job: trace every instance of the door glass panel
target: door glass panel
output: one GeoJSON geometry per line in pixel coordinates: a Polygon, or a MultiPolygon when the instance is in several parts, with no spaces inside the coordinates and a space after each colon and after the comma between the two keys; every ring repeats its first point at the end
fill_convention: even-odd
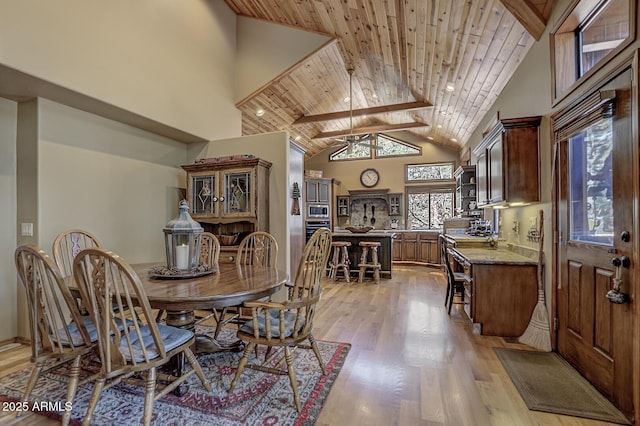
{"type": "Polygon", "coordinates": [[[613,245],[613,212],[612,161],[613,147],[612,118],[603,118],[569,139],[570,225],[570,240],[581,241],[609,245],[613,245]]]}
{"type": "Polygon", "coordinates": [[[193,206],[191,206],[191,214],[214,214],[215,203],[213,201],[215,186],[215,176],[199,176],[193,178],[192,185],[193,195],[192,193],[193,206]]]}
{"type": "Polygon", "coordinates": [[[232,173],[225,175],[225,213],[244,213],[249,212],[250,207],[250,196],[251,192],[250,183],[250,173],[232,173]]]}

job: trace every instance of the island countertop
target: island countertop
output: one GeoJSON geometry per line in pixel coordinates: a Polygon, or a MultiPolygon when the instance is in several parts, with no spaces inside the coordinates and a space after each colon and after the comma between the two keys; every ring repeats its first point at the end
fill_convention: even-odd
{"type": "Polygon", "coordinates": [[[334,236],[345,236],[378,237],[386,237],[395,238],[396,230],[372,230],[365,233],[359,233],[353,232],[346,230],[335,230],[333,233],[334,236]]]}
{"type": "Polygon", "coordinates": [[[538,261],[510,250],[500,248],[496,249],[467,247],[449,249],[458,253],[462,257],[472,264],[498,264],[521,265],[536,265],[538,261]]]}

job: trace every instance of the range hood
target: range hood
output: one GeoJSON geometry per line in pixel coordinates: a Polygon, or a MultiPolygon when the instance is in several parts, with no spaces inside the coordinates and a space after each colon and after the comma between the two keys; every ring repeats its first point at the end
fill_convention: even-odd
{"type": "Polygon", "coordinates": [[[349,193],[351,201],[361,199],[381,199],[388,202],[388,193],[389,189],[378,189],[376,190],[349,190],[349,193]]]}

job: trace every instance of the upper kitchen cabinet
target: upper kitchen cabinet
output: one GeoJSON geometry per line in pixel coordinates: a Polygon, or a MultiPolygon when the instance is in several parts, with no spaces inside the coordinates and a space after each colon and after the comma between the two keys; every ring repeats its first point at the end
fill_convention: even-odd
{"type": "Polygon", "coordinates": [[[486,207],[509,204],[526,204],[540,201],[539,133],[540,116],[533,117],[506,119],[498,119],[495,124],[485,135],[484,139],[473,152],[477,156],[476,173],[476,194],[478,207],[486,207]]]}
{"type": "Polygon", "coordinates": [[[181,166],[187,173],[187,200],[189,204],[191,216],[200,223],[211,225],[205,226],[205,230],[219,234],[226,232],[251,232],[257,230],[268,230],[269,184],[269,174],[271,163],[252,156],[230,156],[232,157],[200,159],[191,164],[181,166]],[[232,226],[219,226],[238,224],[245,222],[250,225],[236,229],[232,226]],[[216,230],[212,229],[212,225],[217,225],[216,230]]]}
{"type": "Polygon", "coordinates": [[[306,196],[306,202],[311,203],[329,203],[331,200],[332,179],[328,178],[323,178],[313,179],[305,178],[306,196]]]}
{"type": "Polygon", "coordinates": [[[454,173],[454,177],[456,181],[456,215],[460,217],[479,216],[482,214],[482,210],[477,209],[477,203],[476,198],[477,194],[476,175],[476,166],[468,165],[462,165],[454,173]]]}

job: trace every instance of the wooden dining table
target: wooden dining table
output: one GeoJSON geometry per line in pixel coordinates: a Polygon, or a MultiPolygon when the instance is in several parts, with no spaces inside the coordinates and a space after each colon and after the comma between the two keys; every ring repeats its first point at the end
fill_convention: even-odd
{"type": "MultiPolygon", "coordinates": [[[[195,332],[196,319],[195,310],[210,310],[231,306],[238,306],[246,302],[269,296],[277,292],[288,282],[289,276],[285,271],[275,268],[252,265],[239,265],[223,263],[213,268],[213,272],[199,276],[183,278],[158,278],[149,272],[160,263],[131,264],[143,286],[151,307],[166,311],[166,325],[188,329],[195,332]]],[[[195,352],[200,353],[210,353],[224,351],[241,351],[242,344],[238,339],[231,342],[221,342],[208,335],[196,333],[195,352]]],[[[171,367],[178,376],[182,374],[185,364],[184,356],[179,356],[171,367]]],[[[72,277],[68,277],[68,287],[75,293],[79,292],[72,277]]],[[[180,386],[173,392],[180,397],[185,391],[184,386],[180,386]]]]}
{"type": "MultiPolygon", "coordinates": [[[[238,306],[247,301],[255,300],[272,295],[281,289],[290,278],[285,271],[275,268],[252,265],[240,265],[221,263],[211,273],[195,277],[183,278],[158,278],[148,273],[158,263],[131,264],[143,284],[147,297],[152,308],[166,310],[166,325],[195,330],[195,310],[209,311],[231,306],[238,306]]],[[[229,350],[238,350],[238,341],[229,343],[219,342],[207,335],[196,335],[196,352],[215,352],[229,350]]]]}

